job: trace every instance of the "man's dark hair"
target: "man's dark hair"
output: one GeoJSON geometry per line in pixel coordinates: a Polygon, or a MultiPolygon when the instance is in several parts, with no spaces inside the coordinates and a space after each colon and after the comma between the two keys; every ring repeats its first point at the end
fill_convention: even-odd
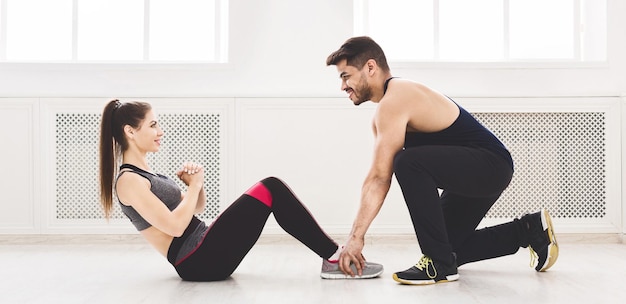
{"type": "Polygon", "coordinates": [[[338,50],[329,55],[326,61],[327,66],[334,65],[338,65],[336,64],[346,58],[347,62],[347,65],[353,66],[359,69],[361,69],[366,62],[370,59],[374,59],[380,68],[385,72],[389,72],[389,67],[387,63],[386,57],[381,47],[372,39],[366,36],[361,36],[348,39],[338,50]]]}

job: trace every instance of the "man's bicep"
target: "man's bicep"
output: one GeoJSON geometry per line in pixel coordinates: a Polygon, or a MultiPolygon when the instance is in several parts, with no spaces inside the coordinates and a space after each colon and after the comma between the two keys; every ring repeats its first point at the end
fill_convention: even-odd
{"type": "Polygon", "coordinates": [[[390,151],[394,154],[403,147],[405,138],[408,119],[408,115],[396,109],[386,110],[390,108],[388,106],[385,111],[381,111],[375,123],[377,132],[376,141],[376,146],[383,151],[390,151]]]}
{"type": "Polygon", "coordinates": [[[405,115],[399,114],[381,112],[375,123],[377,132],[375,141],[374,162],[374,166],[378,165],[382,165],[388,170],[392,170],[393,160],[395,154],[403,148],[404,144],[406,129],[406,122],[405,115]]]}
{"type": "Polygon", "coordinates": [[[393,161],[396,153],[402,149],[404,144],[404,134],[399,135],[395,134],[381,133],[379,132],[375,142],[374,155],[372,166],[377,173],[377,175],[384,176],[389,179],[393,172],[393,161]]]}

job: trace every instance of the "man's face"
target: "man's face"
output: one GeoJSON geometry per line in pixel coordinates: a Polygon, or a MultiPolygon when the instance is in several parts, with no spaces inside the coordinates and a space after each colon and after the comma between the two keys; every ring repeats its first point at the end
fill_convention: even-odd
{"type": "Polygon", "coordinates": [[[372,93],[368,83],[368,81],[365,64],[360,70],[353,66],[347,65],[347,61],[345,58],[336,65],[341,81],[341,90],[342,90],[349,94],[349,98],[356,106],[371,99],[372,93]]]}

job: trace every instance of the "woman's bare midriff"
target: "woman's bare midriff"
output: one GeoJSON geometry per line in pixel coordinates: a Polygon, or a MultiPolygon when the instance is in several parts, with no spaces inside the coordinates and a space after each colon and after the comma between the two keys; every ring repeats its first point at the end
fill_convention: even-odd
{"type": "Polygon", "coordinates": [[[164,233],[153,226],[152,226],[144,230],[140,231],[141,235],[159,252],[165,257],[167,257],[168,250],[173,240],[173,237],[169,235],[164,233]]]}

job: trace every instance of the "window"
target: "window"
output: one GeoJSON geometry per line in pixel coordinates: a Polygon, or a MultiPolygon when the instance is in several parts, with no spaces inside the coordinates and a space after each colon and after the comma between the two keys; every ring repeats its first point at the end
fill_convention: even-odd
{"type": "Polygon", "coordinates": [[[401,62],[523,62],[528,61],[571,62],[606,61],[606,0],[397,0],[355,0],[355,35],[369,35],[383,47],[390,61],[401,62]]]}
{"type": "Polygon", "coordinates": [[[13,0],[0,0],[0,61],[9,62],[226,62],[228,0],[223,0],[13,0]]]}

